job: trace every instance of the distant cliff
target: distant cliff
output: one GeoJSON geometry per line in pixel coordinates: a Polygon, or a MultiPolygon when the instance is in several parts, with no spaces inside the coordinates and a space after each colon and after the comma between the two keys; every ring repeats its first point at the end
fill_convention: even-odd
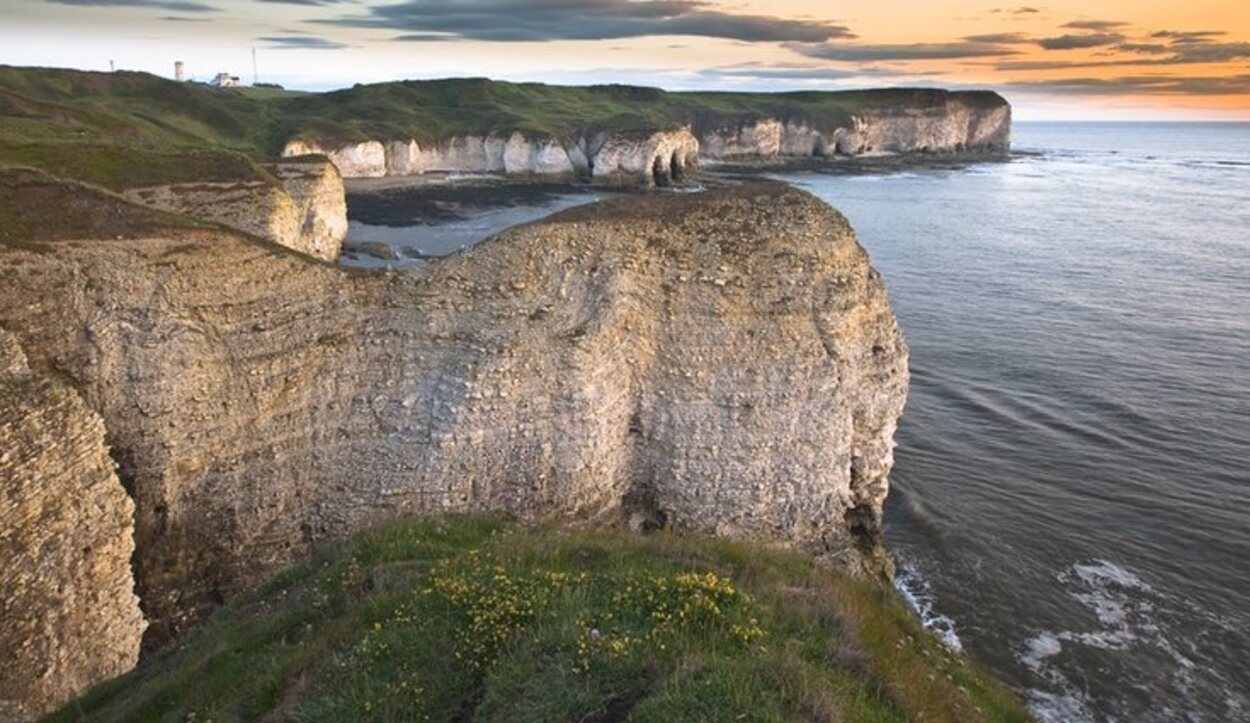
{"type": "MultiPolygon", "coordinates": [[[[842,217],[814,198],[782,186],[765,185],[687,197],[636,199],[580,209],[509,231],[457,255],[399,274],[353,274],[217,228],[176,228],[173,218],[82,188],[65,190],[84,223],[118,222],[85,235],[71,226],[36,229],[0,244],[0,326],[17,338],[35,373],[55,373],[101,415],[119,475],[134,500],[135,577],[156,640],[184,630],[206,606],[237,593],[317,543],[394,516],[451,510],[505,510],[525,518],[611,520],[778,541],[844,554],[879,530],[895,427],[906,391],[906,350],[879,278],[842,217]]],[[[28,178],[23,203],[64,205],[50,181],[37,194],[28,178]]]]}
{"type": "MultiPolygon", "coordinates": [[[[852,157],[866,154],[975,153],[1005,153],[1010,147],[1011,110],[1006,101],[994,94],[935,91],[881,91],[842,96],[837,93],[746,96],[742,107],[724,113],[701,109],[697,94],[663,94],[649,101],[661,107],[651,128],[611,127],[616,120],[587,119],[585,126],[558,133],[529,131],[506,126],[480,133],[446,130],[447,136],[421,139],[386,136],[355,142],[313,131],[304,132],[285,144],[283,155],[325,154],[346,177],[371,177],[452,172],[575,177],[600,183],[670,184],[700,162],[852,157]]],[[[365,126],[373,119],[366,114],[359,122],[365,126]]]]}
{"type": "Polygon", "coordinates": [[[348,230],[347,213],[342,177],[334,165],[316,157],[304,157],[262,164],[253,176],[229,181],[198,181],[123,188],[122,195],[136,203],[233,228],[324,261],[337,261],[348,230]]]}
{"type": "Polygon", "coordinates": [[[653,88],[609,85],[581,87],[501,82],[478,78],[381,83],[325,93],[250,94],[248,89],[217,89],[190,83],[177,83],[141,73],[105,73],[0,67],[0,117],[11,121],[0,125],[0,165],[27,165],[115,190],[137,186],[164,186],[177,177],[199,182],[229,165],[239,177],[240,153],[256,161],[315,153],[329,156],[345,177],[368,177],[439,172],[495,173],[574,178],[598,183],[664,185],[700,162],[846,157],[882,153],[1004,153],[1010,148],[1011,108],[996,92],[904,88],[829,92],[761,93],[667,92],[653,88]],[[187,164],[173,160],[190,149],[198,156],[187,164]]]}

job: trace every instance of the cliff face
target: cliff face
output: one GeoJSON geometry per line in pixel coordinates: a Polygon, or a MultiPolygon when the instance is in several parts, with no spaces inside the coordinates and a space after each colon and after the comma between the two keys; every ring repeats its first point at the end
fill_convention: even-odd
{"type": "Polygon", "coordinates": [[[103,422],[72,389],[30,371],[16,338],[0,329],[0,522],[0,663],[0,721],[27,720],[60,706],[88,686],[127,672],[136,664],[144,626],[130,568],[134,506],[113,471],[113,463],[105,446],[103,422]]]}
{"type": "Polygon", "coordinates": [[[579,137],[565,145],[553,138],[521,133],[456,136],[435,144],[423,145],[414,140],[393,141],[383,144],[375,141],[339,146],[329,146],[299,139],[287,143],[283,151],[283,157],[298,157],[307,154],[325,154],[346,177],[377,177],[389,175],[415,175],[428,172],[480,173],[566,177],[578,176],[606,183],[637,183],[645,185],[663,185],[696,161],[699,144],[687,128],[677,130],[627,134],[602,133],[579,137]]]}
{"type": "Polygon", "coordinates": [[[644,184],[664,186],[681,177],[687,168],[696,166],[699,150],[698,141],[687,127],[673,131],[628,135],[602,135],[595,139],[588,154],[594,180],[609,183],[616,181],[630,182],[641,178],[644,184]]]}
{"type": "Polygon", "coordinates": [[[700,133],[700,153],[705,160],[749,159],[754,158],[854,156],[871,153],[957,152],[961,151],[1004,152],[1009,149],[1011,116],[1010,105],[969,105],[953,98],[942,103],[911,108],[865,109],[851,114],[848,124],[823,128],[802,120],[761,119],[736,126],[704,129],[700,133]]]}
{"type": "Polygon", "coordinates": [[[589,519],[626,513],[636,521],[838,549],[878,527],[894,428],[906,390],[906,352],[879,279],[840,215],[801,192],[766,185],[685,198],[635,200],[569,212],[504,234],[453,257],[397,275],[352,275],[220,233],[190,231],[134,240],[3,249],[0,324],[21,337],[35,367],[64,374],[106,421],[111,449],[136,503],[136,574],[144,606],[159,637],[176,631],[204,605],[233,594],[315,543],[384,518],[430,511],[503,509],[525,517],[589,519]]]}
{"type": "Polygon", "coordinates": [[[299,159],[270,163],[264,168],[273,178],[224,182],[199,182],[128,188],[122,195],[135,203],[224,225],[326,261],[336,261],[348,228],[342,177],[334,164],[310,156],[299,159]]]}
{"type": "Polygon", "coordinates": [[[427,147],[413,140],[335,145],[296,139],[285,145],[284,157],[315,153],[327,155],[347,177],[421,174],[432,171],[577,176],[599,183],[665,185],[700,161],[852,156],[877,153],[1006,152],[1010,145],[1011,109],[1005,102],[964,102],[955,94],[934,93],[918,99],[917,104],[872,104],[844,114],[838,122],[812,117],[764,117],[726,124],[707,118],[681,128],[646,132],[583,134],[563,144],[550,137],[518,132],[498,134],[457,136],[427,147]]]}

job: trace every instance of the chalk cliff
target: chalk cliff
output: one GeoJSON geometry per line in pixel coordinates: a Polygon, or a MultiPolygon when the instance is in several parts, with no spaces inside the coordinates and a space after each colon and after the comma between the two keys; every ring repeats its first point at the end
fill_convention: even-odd
{"type": "Polygon", "coordinates": [[[336,261],[348,228],[342,177],[334,164],[313,156],[305,157],[268,163],[263,167],[269,176],[225,182],[202,182],[169,184],[128,188],[123,191],[124,196],[135,203],[221,224],[265,239],[277,244],[326,261],[336,261]]]}
{"type": "MultiPolygon", "coordinates": [[[[142,627],[126,562],[134,548],[134,578],[153,643],[176,637],[211,607],[321,543],[387,518],[448,510],[505,510],[522,518],[659,525],[845,553],[879,531],[896,425],[906,394],[906,350],[880,280],[843,217],[810,195],[766,183],[707,194],[624,200],[568,211],[404,273],[353,274],[245,235],[198,227],[84,188],[73,189],[74,209],[96,234],[84,237],[67,226],[0,245],[0,329],[7,330],[0,415],[5,483],[15,488],[3,507],[6,603],[0,630],[17,663],[0,671],[0,691],[37,711],[133,664],[142,627]],[[99,234],[101,219],[125,219],[125,233],[99,234]],[[113,474],[100,434],[105,436],[130,500],[113,474]],[[30,367],[14,358],[12,338],[26,350],[30,367]]],[[[48,179],[23,180],[22,193],[50,194],[48,179]]]]}
{"type": "MultiPolygon", "coordinates": [[[[822,551],[846,551],[879,530],[895,431],[907,385],[906,350],[879,278],[841,215],[807,194],[776,185],[758,185],[688,197],[632,199],[579,209],[509,231],[457,255],[401,273],[365,274],[319,264],[270,244],[215,229],[129,226],[129,236],[82,239],[67,231],[0,247],[0,325],[20,341],[36,374],[56,373],[104,420],[109,447],[134,504],[135,580],[155,642],[178,634],[214,603],[233,596],[318,543],[394,516],[441,511],[505,510],[521,517],[592,521],[616,519],[788,543],[822,551]]],[[[116,499],[72,502],[58,531],[106,519],[115,539],[92,540],[93,560],[108,553],[92,614],[111,615],[117,628],[137,635],[130,588],[115,576],[129,550],[126,501],[104,467],[97,420],[84,440],[91,471],[116,499]]],[[[132,662],[131,649],[109,649],[94,658],[96,674],[58,682],[67,691],[132,662]]],[[[55,567],[42,572],[48,585],[65,586],[74,574],[55,567]]],[[[61,459],[56,446],[38,452],[61,459]]]]}
{"type": "Polygon", "coordinates": [[[579,177],[604,183],[637,183],[645,185],[664,185],[697,161],[698,142],[687,127],[673,130],[631,133],[598,133],[581,136],[565,144],[552,137],[521,133],[455,136],[438,143],[424,145],[415,140],[390,141],[385,144],[375,141],[343,145],[333,145],[300,139],[290,141],[282,151],[285,158],[317,154],[328,157],[345,177],[368,177],[416,175],[428,172],[489,173],[551,177],[579,177]]]}
{"type": "Polygon", "coordinates": [[[130,568],[134,506],[117,478],[105,444],[104,423],[73,390],[47,376],[31,372],[16,338],[0,329],[0,592],[0,721],[28,720],[63,704],[89,686],[128,671],[136,664],[144,626],[130,568]]]}
{"type": "Polygon", "coordinates": [[[726,126],[704,128],[700,132],[700,154],[706,160],[739,160],[757,158],[857,156],[869,153],[1004,152],[1010,147],[1011,110],[1009,105],[971,105],[952,98],[939,103],[877,109],[869,108],[851,113],[848,123],[823,126],[800,119],[783,120],[764,118],[726,126]]]}
{"type": "Polygon", "coordinates": [[[599,183],[665,185],[699,162],[849,157],[872,154],[954,153],[958,152],[1001,153],[1010,148],[1011,107],[1006,102],[988,102],[978,95],[975,102],[963,100],[957,95],[938,91],[917,95],[913,102],[872,103],[846,113],[751,117],[726,120],[704,113],[682,127],[645,131],[580,133],[563,143],[550,136],[517,131],[479,135],[463,135],[426,145],[410,139],[339,144],[296,138],[287,143],[282,154],[288,157],[314,153],[327,155],[347,178],[446,172],[497,173],[513,175],[574,176],[599,183]]]}

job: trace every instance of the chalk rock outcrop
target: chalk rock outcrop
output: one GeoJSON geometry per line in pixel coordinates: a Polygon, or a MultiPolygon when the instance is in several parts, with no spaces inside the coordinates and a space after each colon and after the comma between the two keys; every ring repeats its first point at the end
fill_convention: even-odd
{"type": "MultiPolygon", "coordinates": [[[[647,130],[575,133],[565,142],[534,132],[508,131],[483,135],[459,135],[428,145],[404,138],[386,143],[320,144],[297,137],[285,145],[284,156],[320,153],[329,157],[346,177],[419,174],[432,171],[575,176],[598,183],[664,186],[700,161],[741,160],[953,152],[1002,153],[1010,148],[1011,108],[999,95],[981,93],[954,93],[938,90],[869,91],[863,97],[838,100],[834,96],[788,97],[765,106],[756,117],[734,118],[708,110],[688,111],[685,126],[647,130]]],[[[672,107],[660,110],[681,116],[681,99],[675,96],[672,107]]]]}
{"type": "Polygon", "coordinates": [[[553,177],[580,177],[598,182],[649,185],[665,185],[697,162],[698,142],[687,127],[675,130],[622,134],[600,133],[582,137],[566,144],[552,137],[517,131],[499,134],[455,136],[437,143],[424,145],[415,140],[392,141],[385,144],[374,142],[337,146],[299,139],[288,142],[282,155],[289,158],[310,154],[326,155],[346,177],[374,177],[386,175],[415,175],[428,172],[483,173],[553,177]]]}
{"type": "Polygon", "coordinates": [[[279,238],[269,238],[274,242],[305,254],[327,261],[337,260],[348,232],[347,211],[343,179],[334,165],[315,158],[304,157],[300,159],[288,159],[265,164],[265,169],[277,179],[294,204],[299,225],[295,233],[279,238]]]}
{"type": "Polygon", "coordinates": [[[348,230],[346,206],[342,178],[335,166],[314,156],[269,163],[265,169],[272,177],[226,182],[198,182],[129,188],[122,195],[135,203],[181,214],[231,227],[326,261],[336,261],[348,230]]]}
{"type": "Polygon", "coordinates": [[[784,124],[780,120],[769,118],[746,123],[736,127],[724,128],[705,131],[700,137],[700,149],[706,158],[718,159],[751,156],[766,157],[774,157],[781,155],[784,124]]]}
{"type": "Polygon", "coordinates": [[[369,141],[351,144],[342,144],[329,147],[307,141],[296,139],[287,143],[283,152],[283,157],[293,157],[313,155],[325,155],[336,167],[342,176],[349,178],[378,177],[387,175],[387,149],[380,141],[369,141]]]}
{"type": "Polygon", "coordinates": [[[1011,110],[1008,104],[985,106],[970,105],[956,99],[938,96],[939,101],[911,106],[860,110],[850,115],[848,123],[824,128],[799,119],[783,121],[773,118],[764,118],[729,127],[708,127],[700,130],[700,148],[705,160],[738,160],[754,158],[856,156],[869,153],[957,152],[962,151],[1003,152],[1010,147],[1011,110]]]}
{"type": "Polygon", "coordinates": [[[667,185],[676,179],[680,179],[688,167],[693,167],[697,163],[699,142],[687,127],[673,131],[661,131],[650,133],[608,135],[598,139],[590,154],[594,180],[606,182],[620,181],[631,182],[641,178],[645,184],[667,185]]]}
{"type": "Polygon", "coordinates": [[[1011,110],[1008,105],[985,108],[971,107],[957,101],[950,101],[943,106],[917,109],[902,113],[880,113],[859,115],[853,118],[853,127],[839,135],[836,141],[839,152],[852,155],[868,152],[890,152],[897,153],[974,150],[989,151],[1006,151],[1010,143],[1011,110]]]}
{"type": "Polygon", "coordinates": [[[906,350],[879,279],[842,216],[807,194],[776,184],[702,194],[616,201],[575,210],[500,234],[459,254],[396,274],[349,273],[218,232],[190,231],[140,239],[0,248],[0,323],[21,336],[34,368],[59,370],[106,420],[112,450],[136,503],[136,581],[157,636],[175,634],[205,606],[247,588],[262,574],[304,553],[311,545],[392,516],[441,511],[506,510],[523,517],[586,520],[625,517],[683,528],[839,550],[879,527],[895,424],[906,396],[906,350]]]}
{"type": "Polygon", "coordinates": [[[29,370],[16,338],[0,329],[0,652],[0,721],[30,720],[59,706],[92,685],[130,670],[137,662],[144,622],[134,590],[130,561],[133,548],[133,505],[115,474],[106,446],[103,422],[71,388],[29,370]]]}

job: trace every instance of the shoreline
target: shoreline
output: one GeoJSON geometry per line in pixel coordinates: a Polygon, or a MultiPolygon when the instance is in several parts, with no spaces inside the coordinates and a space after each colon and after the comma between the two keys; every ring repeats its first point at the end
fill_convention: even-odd
{"type": "Polygon", "coordinates": [[[467,174],[447,173],[344,179],[349,229],[342,246],[341,264],[347,267],[378,270],[405,267],[452,254],[515,226],[540,220],[566,209],[624,196],[648,197],[659,194],[698,193],[772,179],[779,174],[807,173],[836,176],[864,176],[928,170],[958,170],[985,163],[1008,163],[1028,153],[996,154],[966,152],[925,154],[883,154],[832,159],[785,158],[756,161],[716,162],[693,170],[685,180],[663,188],[608,186],[569,179],[493,174],[467,174]]]}
{"type": "Polygon", "coordinates": [[[830,159],[794,158],[783,159],[718,161],[694,168],[685,181],[658,188],[595,184],[570,178],[444,173],[345,179],[349,221],[371,225],[396,227],[433,226],[472,219],[489,210],[542,205],[564,196],[579,195],[616,196],[698,192],[758,181],[780,173],[813,173],[827,175],[872,175],[921,170],[957,170],[985,163],[1009,163],[1034,154],[1014,151],[1009,154],[972,152],[919,154],[888,154],[830,159]]]}

